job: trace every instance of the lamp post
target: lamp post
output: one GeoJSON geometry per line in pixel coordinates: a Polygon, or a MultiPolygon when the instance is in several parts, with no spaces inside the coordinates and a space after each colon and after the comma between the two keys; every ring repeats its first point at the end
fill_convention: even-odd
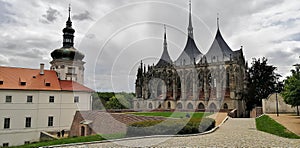
{"type": "Polygon", "coordinates": [[[276,102],[276,112],[277,116],[279,116],[278,105],[278,94],[277,96],[278,90],[278,80],[281,75],[277,74],[275,76],[275,88],[276,102]]]}
{"type": "Polygon", "coordinates": [[[276,89],[275,87],[276,100],[276,112],[277,116],[279,116],[278,109],[278,103],[277,90],[277,86],[278,88],[277,84],[278,86],[277,81],[275,85],[276,89]]]}

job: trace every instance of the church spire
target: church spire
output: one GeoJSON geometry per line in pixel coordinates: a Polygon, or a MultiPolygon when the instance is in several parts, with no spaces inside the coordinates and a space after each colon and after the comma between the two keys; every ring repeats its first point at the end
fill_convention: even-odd
{"type": "Polygon", "coordinates": [[[166,25],[164,25],[164,50],[167,50],[167,36],[166,29],[166,25]]]}
{"type": "Polygon", "coordinates": [[[193,38],[193,33],[192,18],[192,5],[191,0],[189,0],[189,22],[188,33],[189,37],[193,38]]]}
{"type": "Polygon", "coordinates": [[[169,66],[173,63],[168,52],[167,41],[167,34],[166,25],[164,25],[164,38],[163,47],[163,51],[162,55],[160,59],[156,65],[156,67],[160,67],[160,68],[169,66]]]}
{"type": "Polygon", "coordinates": [[[74,43],[74,35],[75,31],[72,27],[71,14],[71,6],[69,3],[69,14],[68,19],[66,23],[66,27],[63,30],[63,47],[64,47],[68,48],[73,47],[74,43]]]}
{"type": "Polygon", "coordinates": [[[219,31],[219,13],[217,13],[217,28],[219,31]]]}

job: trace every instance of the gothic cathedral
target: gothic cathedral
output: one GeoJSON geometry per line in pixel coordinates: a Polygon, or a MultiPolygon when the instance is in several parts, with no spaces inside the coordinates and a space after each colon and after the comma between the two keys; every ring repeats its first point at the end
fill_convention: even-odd
{"type": "Polygon", "coordinates": [[[243,117],[245,110],[245,102],[243,99],[243,93],[246,88],[246,74],[247,64],[244,57],[242,48],[238,50],[234,51],[230,48],[223,38],[219,26],[219,21],[214,41],[206,54],[202,54],[195,44],[193,30],[191,8],[191,1],[189,7],[189,20],[187,40],[186,45],[179,57],[174,61],[171,60],[168,52],[166,26],[165,28],[163,48],[162,56],[156,65],[146,67],[142,62],[138,69],[136,83],[135,81],[136,97],[133,103],[135,110],[180,110],[189,111],[193,110],[202,111],[226,111],[235,110],[236,116],[243,117]]]}

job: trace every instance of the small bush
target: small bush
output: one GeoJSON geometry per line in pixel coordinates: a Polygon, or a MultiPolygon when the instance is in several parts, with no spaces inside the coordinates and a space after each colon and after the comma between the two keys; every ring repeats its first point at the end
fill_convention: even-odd
{"type": "Polygon", "coordinates": [[[207,118],[201,119],[203,120],[196,118],[192,118],[191,120],[187,119],[174,119],[155,121],[147,121],[137,122],[129,125],[128,129],[127,130],[127,136],[131,137],[136,136],[161,135],[168,135],[185,134],[189,134],[198,133],[202,132],[207,131],[215,127],[215,122],[213,119],[207,118]]]}

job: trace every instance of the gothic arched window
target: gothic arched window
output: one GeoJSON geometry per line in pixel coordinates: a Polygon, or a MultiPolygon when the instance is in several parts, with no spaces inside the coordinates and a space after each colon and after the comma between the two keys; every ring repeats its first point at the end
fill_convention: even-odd
{"type": "Polygon", "coordinates": [[[187,108],[188,109],[193,109],[193,107],[192,103],[188,103],[187,108]]]}

